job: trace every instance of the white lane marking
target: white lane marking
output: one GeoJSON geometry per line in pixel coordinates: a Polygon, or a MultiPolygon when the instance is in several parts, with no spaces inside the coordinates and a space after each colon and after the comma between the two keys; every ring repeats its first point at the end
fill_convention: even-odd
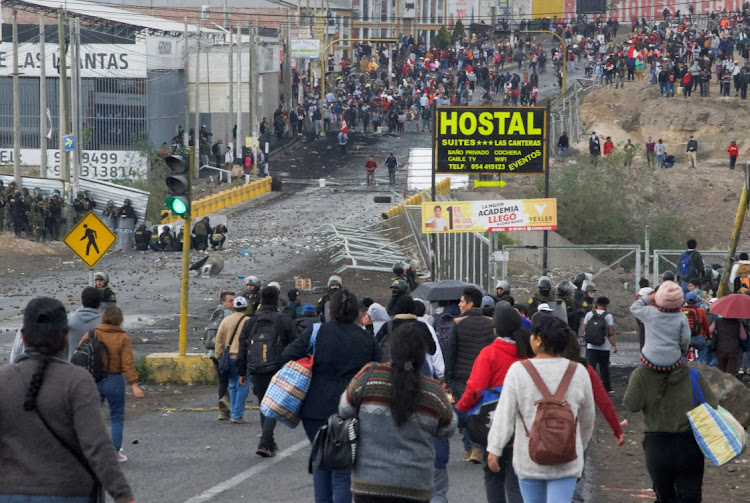
{"type": "Polygon", "coordinates": [[[235,487],[242,483],[251,477],[271,467],[287,458],[306,447],[310,445],[308,440],[303,440],[284,450],[267,462],[261,462],[225,481],[220,483],[198,495],[191,498],[183,503],[201,503],[206,502],[217,496],[223,492],[235,487]]]}

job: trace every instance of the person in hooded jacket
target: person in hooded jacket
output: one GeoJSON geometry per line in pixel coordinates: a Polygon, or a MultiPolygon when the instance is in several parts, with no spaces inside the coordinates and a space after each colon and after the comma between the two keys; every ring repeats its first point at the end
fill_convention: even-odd
{"type": "MultiPolygon", "coordinates": [[[[329,308],[331,319],[321,325],[317,333],[314,350],[315,356],[312,371],[312,379],[299,414],[307,437],[312,442],[318,430],[338,408],[340,398],[351,380],[363,366],[372,361],[381,362],[381,351],[376,341],[363,329],[354,323],[359,315],[359,303],[355,295],[344,289],[335,292],[331,295],[329,308]]],[[[351,470],[332,470],[321,464],[313,475],[315,502],[320,503],[351,501],[351,470]]],[[[312,326],[285,348],[283,355],[283,361],[295,360],[303,357],[307,354],[313,330],[312,326]]]]}
{"type": "Polygon", "coordinates": [[[312,327],[314,323],[318,322],[318,317],[315,311],[315,306],[311,304],[305,304],[302,308],[302,313],[297,317],[294,320],[296,331],[297,336],[303,333],[312,327]]]}
{"type": "Polygon", "coordinates": [[[83,289],[81,296],[81,303],[82,307],[75,312],[68,320],[69,335],[68,340],[68,360],[71,359],[84,335],[92,330],[100,323],[102,314],[100,310],[101,296],[99,289],[90,286],[83,289]]]}
{"type": "MultiPolygon", "coordinates": [[[[475,361],[463,395],[456,405],[457,410],[467,413],[482,400],[482,391],[502,386],[509,367],[517,361],[534,356],[529,343],[530,332],[522,327],[522,316],[506,302],[500,302],[496,307],[493,319],[493,332],[496,337],[494,341],[480,352],[475,361]]],[[[499,472],[492,472],[487,465],[487,454],[485,450],[483,459],[485,487],[488,503],[521,503],[521,496],[517,478],[510,462],[512,458],[512,445],[508,444],[503,451],[501,458],[501,468],[499,472]]]]}
{"type": "Polygon", "coordinates": [[[378,303],[373,303],[367,310],[368,317],[369,317],[373,326],[373,334],[378,334],[381,329],[381,327],[388,323],[391,320],[384,307],[378,303]]]}
{"type": "Polygon", "coordinates": [[[320,322],[324,322],[329,321],[328,310],[330,302],[330,299],[335,292],[342,290],[342,282],[340,276],[332,275],[327,282],[328,290],[318,301],[316,309],[316,313],[318,314],[320,322]]]}

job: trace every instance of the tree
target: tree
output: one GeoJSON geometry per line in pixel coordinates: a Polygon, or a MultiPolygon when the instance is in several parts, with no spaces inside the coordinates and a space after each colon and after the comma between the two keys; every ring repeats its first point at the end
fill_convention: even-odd
{"type": "Polygon", "coordinates": [[[465,37],[465,28],[461,20],[460,19],[456,21],[452,37],[453,42],[454,42],[460,38],[465,37]]]}
{"type": "Polygon", "coordinates": [[[449,48],[452,42],[452,39],[451,35],[448,31],[444,25],[437,34],[436,39],[436,44],[439,49],[445,49],[449,48]]]}

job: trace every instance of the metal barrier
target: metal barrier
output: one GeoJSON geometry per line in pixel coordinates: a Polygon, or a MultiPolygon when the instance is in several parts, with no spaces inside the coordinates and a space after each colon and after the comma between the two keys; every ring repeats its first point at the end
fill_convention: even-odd
{"type": "Polygon", "coordinates": [[[231,184],[232,179],[230,170],[228,170],[208,165],[204,165],[199,168],[199,171],[206,170],[212,170],[218,172],[219,180],[227,183],[231,184]]]}
{"type": "MultiPolygon", "coordinates": [[[[386,220],[392,218],[398,214],[404,212],[406,206],[413,206],[421,204],[423,202],[428,202],[432,200],[431,195],[431,189],[425,189],[412,196],[407,199],[403,203],[388,209],[381,214],[381,219],[386,220]]],[[[447,196],[450,192],[450,178],[447,178],[436,184],[436,195],[447,196]]]]}
{"type": "MultiPolygon", "coordinates": [[[[491,266],[491,256],[492,252],[490,239],[479,233],[443,233],[435,235],[436,280],[451,279],[482,285],[489,292],[493,291],[493,280],[491,266]]],[[[433,240],[427,239],[431,246],[433,240]]]]}
{"type": "MultiPolygon", "coordinates": [[[[686,250],[675,250],[657,249],[653,251],[653,285],[661,283],[661,274],[667,270],[672,270],[677,275],[679,268],[679,262],[681,254],[686,250]]],[[[703,260],[704,264],[708,265],[716,263],[723,265],[727,254],[727,250],[699,250],[703,260]]]]}
{"type": "MultiPolygon", "coordinates": [[[[225,190],[213,195],[191,202],[191,217],[193,220],[257,197],[271,191],[271,177],[267,177],[230,189],[225,190]]],[[[162,224],[172,223],[182,219],[180,216],[168,212],[162,219],[162,224]]]]}

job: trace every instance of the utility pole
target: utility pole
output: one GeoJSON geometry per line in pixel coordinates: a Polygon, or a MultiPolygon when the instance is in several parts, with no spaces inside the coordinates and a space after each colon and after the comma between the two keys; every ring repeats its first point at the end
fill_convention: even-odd
{"type": "MultiPolygon", "coordinates": [[[[193,180],[198,179],[200,170],[200,136],[199,132],[200,128],[200,111],[199,113],[200,87],[200,27],[198,27],[198,31],[196,40],[195,77],[194,87],[194,151],[193,180]]],[[[189,241],[190,231],[189,226],[185,233],[185,239],[189,241]]],[[[186,225],[190,223],[189,214],[186,214],[186,225]]]]}
{"type": "MultiPolygon", "coordinates": [[[[226,148],[229,148],[229,145],[233,137],[232,119],[234,115],[234,91],[233,87],[234,82],[233,61],[233,33],[230,28],[229,33],[229,41],[228,64],[229,73],[228,78],[228,108],[226,118],[227,127],[226,138],[226,148]]],[[[238,157],[235,149],[234,158],[238,157]]]]}
{"type": "Polygon", "coordinates": [[[40,174],[41,178],[47,178],[47,133],[48,135],[46,111],[47,109],[46,98],[46,54],[45,45],[46,41],[44,21],[40,15],[40,57],[41,61],[40,72],[40,147],[40,174]]]}
{"type": "Polygon", "coordinates": [[[17,10],[13,8],[12,17],[12,33],[13,55],[13,80],[12,84],[13,100],[13,131],[14,145],[13,149],[14,179],[17,188],[21,188],[20,149],[20,96],[19,85],[18,62],[18,39],[17,10]]]}
{"type": "Polygon", "coordinates": [[[257,131],[258,121],[256,116],[257,88],[257,80],[256,73],[259,62],[256,50],[256,26],[250,26],[249,59],[249,91],[248,95],[250,120],[249,135],[253,137],[253,174],[257,175],[259,167],[258,158],[258,145],[256,145],[256,138],[259,144],[259,135],[255,133],[257,131]]]}
{"type": "MultiPolygon", "coordinates": [[[[284,104],[290,111],[292,106],[292,97],[291,92],[292,88],[291,69],[291,17],[287,8],[287,14],[284,32],[285,43],[284,47],[283,72],[284,97],[286,102],[284,104]]],[[[289,126],[289,135],[292,135],[292,128],[289,126]]]]}
{"type": "Polygon", "coordinates": [[[729,285],[729,276],[726,272],[731,270],[743,225],[749,201],[750,179],[750,161],[744,165],[744,183],[736,216],[729,248],[728,249],[723,270],[725,271],[721,278],[717,294],[719,298],[732,293],[733,285],[729,285]]]}
{"type": "Polygon", "coordinates": [[[190,60],[189,55],[188,28],[187,21],[185,18],[183,40],[184,44],[184,58],[185,62],[184,67],[185,68],[184,72],[186,85],[185,92],[185,109],[183,135],[183,148],[187,149],[189,141],[189,122],[190,124],[189,115],[189,62],[190,60]]]}
{"type": "Polygon", "coordinates": [[[80,144],[81,140],[80,135],[80,57],[79,53],[80,47],[78,40],[79,30],[79,19],[70,19],[70,26],[71,66],[71,120],[72,130],[75,140],[74,149],[72,159],[72,189],[73,193],[77,193],[79,185],[79,178],[81,170],[80,144]]]}
{"type": "Polygon", "coordinates": [[[69,157],[68,153],[64,151],[64,142],[63,135],[67,133],[69,128],[68,121],[69,99],[68,90],[66,62],[67,61],[65,40],[64,9],[58,9],[58,24],[59,64],[60,98],[59,121],[59,135],[60,171],[64,186],[64,190],[68,197],[68,202],[72,202],[74,194],[70,194],[70,178],[69,157]]]}
{"type": "Polygon", "coordinates": [[[237,96],[236,111],[237,115],[236,119],[237,131],[237,144],[235,148],[236,157],[242,158],[242,147],[244,144],[243,138],[242,103],[242,73],[241,32],[241,28],[238,24],[237,29],[237,96]]]}

